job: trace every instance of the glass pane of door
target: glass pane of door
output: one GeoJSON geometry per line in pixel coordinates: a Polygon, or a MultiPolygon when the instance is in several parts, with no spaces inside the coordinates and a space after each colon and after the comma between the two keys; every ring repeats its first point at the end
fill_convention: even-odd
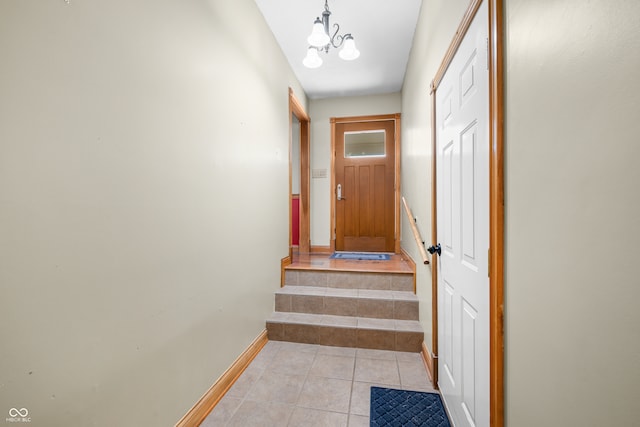
{"type": "Polygon", "coordinates": [[[375,130],[352,132],[344,132],[344,146],[345,150],[344,157],[347,158],[370,157],[385,157],[385,132],[382,128],[381,130],[375,130]]]}

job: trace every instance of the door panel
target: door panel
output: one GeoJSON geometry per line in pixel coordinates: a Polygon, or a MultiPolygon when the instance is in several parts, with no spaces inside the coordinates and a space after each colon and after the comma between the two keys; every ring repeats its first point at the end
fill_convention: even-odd
{"type": "Polygon", "coordinates": [[[442,313],[441,320],[442,328],[441,335],[439,335],[442,351],[440,355],[445,370],[448,375],[449,382],[455,387],[456,382],[456,378],[454,374],[454,367],[451,361],[455,360],[454,349],[454,336],[453,332],[454,324],[454,316],[453,312],[455,289],[443,278],[444,286],[444,293],[442,297],[442,313]]]}
{"type": "Polygon", "coordinates": [[[476,321],[478,313],[463,297],[462,304],[461,339],[462,346],[461,347],[462,362],[461,405],[467,418],[472,420],[472,424],[475,425],[476,411],[476,378],[475,365],[477,352],[476,345],[477,340],[476,333],[477,326],[476,321]]]}
{"type": "Polygon", "coordinates": [[[356,235],[357,233],[356,209],[354,207],[355,197],[351,200],[344,197],[345,192],[345,188],[355,188],[356,182],[356,166],[346,166],[343,168],[344,174],[343,182],[341,185],[343,186],[342,195],[343,193],[342,200],[338,206],[339,210],[341,207],[344,211],[343,218],[344,220],[342,225],[344,230],[343,234],[349,236],[356,235]]]}
{"type": "Polygon", "coordinates": [[[361,251],[394,252],[395,245],[395,120],[390,120],[367,122],[337,123],[335,127],[335,175],[336,185],[341,185],[341,199],[336,198],[336,240],[335,249],[339,251],[361,251]]]}
{"type": "MultiPolygon", "coordinates": [[[[370,172],[370,165],[363,165],[358,168],[359,185],[355,192],[356,202],[358,205],[358,210],[359,214],[357,218],[359,222],[357,232],[353,235],[365,237],[374,236],[370,230],[371,214],[371,207],[372,197],[375,197],[371,183],[370,172]]],[[[345,191],[349,191],[349,188],[345,186],[345,191]]]]}
{"type": "Polygon", "coordinates": [[[476,196],[475,187],[475,158],[477,154],[476,137],[476,122],[472,126],[463,132],[461,138],[461,160],[462,164],[461,173],[461,225],[461,238],[463,261],[467,267],[477,271],[475,256],[475,243],[476,229],[475,231],[476,214],[474,202],[476,196]]]}
{"type": "Polygon", "coordinates": [[[489,244],[489,189],[488,77],[486,45],[488,26],[487,6],[485,1],[480,7],[466,35],[441,81],[436,93],[436,137],[437,233],[443,251],[438,261],[438,336],[440,352],[439,360],[445,374],[439,376],[439,385],[446,405],[456,426],[489,426],[489,289],[487,256],[489,244]]]}

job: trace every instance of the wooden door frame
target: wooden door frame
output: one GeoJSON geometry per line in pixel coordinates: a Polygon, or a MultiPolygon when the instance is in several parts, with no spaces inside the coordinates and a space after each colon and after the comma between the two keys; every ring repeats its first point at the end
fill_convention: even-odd
{"type": "MultiPolygon", "coordinates": [[[[471,23],[483,1],[488,1],[489,44],[488,48],[489,68],[489,141],[490,145],[489,186],[489,274],[490,382],[490,427],[504,427],[504,79],[503,56],[504,37],[503,0],[472,0],[463,18],[431,84],[432,166],[432,244],[437,245],[436,156],[436,92],[443,77],[469,28],[471,23]]],[[[437,262],[432,264],[432,342],[434,383],[437,383],[438,371],[438,358],[437,262]]]]}
{"type": "Polygon", "coordinates": [[[336,145],[335,136],[336,124],[341,123],[372,122],[393,120],[395,123],[394,133],[395,143],[395,160],[394,167],[395,171],[394,198],[394,253],[400,253],[400,240],[399,236],[400,228],[400,200],[401,196],[400,187],[400,162],[401,154],[400,150],[401,144],[400,134],[401,124],[401,113],[393,114],[345,117],[330,117],[331,129],[331,156],[330,175],[331,179],[330,196],[330,252],[334,253],[336,244],[336,200],[335,187],[336,189],[335,174],[336,145]]]}
{"type": "Polygon", "coordinates": [[[292,130],[293,122],[292,117],[294,114],[300,123],[300,183],[299,206],[299,236],[298,253],[310,253],[310,171],[309,167],[310,163],[310,119],[301,103],[299,102],[291,88],[289,88],[289,201],[289,256],[291,260],[293,256],[292,227],[292,151],[293,137],[292,130]]]}

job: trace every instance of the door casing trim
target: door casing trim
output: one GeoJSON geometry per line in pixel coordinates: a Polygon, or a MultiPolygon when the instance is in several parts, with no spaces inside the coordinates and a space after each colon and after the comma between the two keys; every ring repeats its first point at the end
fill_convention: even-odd
{"type": "Polygon", "coordinates": [[[289,88],[289,256],[293,257],[292,232],[292,147],[293,142],[292,127],[292,115],[296,116],[300,123],[300,189],[299,200],[300,206],[299,229],[299,238],[298,253],[310,253],[310,139],[310,119],[301,103],[299,102],[291,88],[289,88]]]}
{"type": "MultiPolygon", "coordinates": [[[[504,427],[504,66],[503,57],[504,33],[503,0],[472,0],[440,65],[431,84],[432,109],[431,114],[432,136],[432,244],[437,245],[436,172],[436,91],[444,75],[468,30],[470,25],[483,1],[488,1],[488,10],[489,41],[488,46],[489,68],[489,141],[490,145],[489,186],[489,272],[490,386],[490,427],[504,427]]],[[[432,313],[433,337],[432,346],[434,357],[434,383],[437,383],[438,369],[437,277],[437,261],[432,266],[432,313]]]]}
{"type": "Polygon", "coordinates": [[[331,117],[330,120],[331,127],[330,131],[331,135],[331,156],[330,175],[331,179],[330,194],[330,252],[334,253],[336,244],[336,205],[335,200],[336,196],[335,191],[336,184],[335,179],[335,160],[336,156],[335,125],[339,123],[372,122],[394,120],[395,122],[394,132],[395,144],[395,162],[394,167],[395,171],[394,196],[394,253],[400,253],[400,200],[401,196],[400,187],[400,172],[401,142],[400,138],[401,120],[401,113],[394,114],[342,117],[331,117]]]}

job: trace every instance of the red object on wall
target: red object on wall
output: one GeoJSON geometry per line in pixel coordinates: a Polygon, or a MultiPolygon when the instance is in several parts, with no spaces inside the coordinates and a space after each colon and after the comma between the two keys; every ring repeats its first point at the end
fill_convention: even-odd
{"type": "Polygon", "coordinates": [[[292,246],[299,246],[299,200],[298,196],[293,196],[292,199],[292,246]]]}

